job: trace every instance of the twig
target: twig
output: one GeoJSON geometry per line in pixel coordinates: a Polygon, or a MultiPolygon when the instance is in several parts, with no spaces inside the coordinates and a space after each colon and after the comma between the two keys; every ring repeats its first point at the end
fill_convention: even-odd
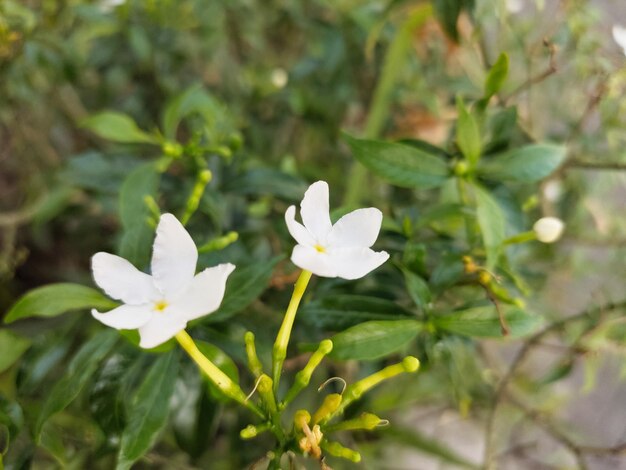
{"type": "Polygon", "coordinates": [[[550,55],[549,58],[549,65],[545,70],[536,76],[529,78],[505,97],[503,98],[503,102],[507,103],[510,99],[529,88],[533,85],[539,83],[558,71],[558,68],[556,62],[556,46],[545,37],[542,44],[548,49],[550,55]]]}
{"type": "MultiPolygon", "coordinates": [[[[499,405],[504,399],[507,394],[507,387],[516,373],[532,350],[534,346],[540,344],[544,337],[561,329],[568,324],[578,321],[585,320],[597,321],[599,316],[604,312],[626,308],[626,300],[615,303],[609,303],[605,305],[587,310],[576,315],[560,319],[552,323],[526,341],[509,367],[509,368],[497,386],[493,401],[493,406],[488,416],[485,434],[485,443],[484,466],[487,470],[494,468],[495,452],[493,440],[494,439],[495,421],[499,405]]],[[[579,452],[582,446],[577,446],[576,448],[579,452]]]]}
{"type": "Polygon", "coordinates": [[[571,169],[569,168],[577,169],[598,170],[602,171],[603,170],[626,170],[626,163],[612,162],[596,162],[576,160],[569,160],[565,165],[565,169],[571,169]]]}

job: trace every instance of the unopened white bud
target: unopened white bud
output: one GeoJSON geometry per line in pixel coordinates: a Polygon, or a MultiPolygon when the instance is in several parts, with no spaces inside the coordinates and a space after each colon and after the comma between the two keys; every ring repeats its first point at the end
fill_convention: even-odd
{"type": "Polygon", "coordinates": [[[272,70],[271,77],[271,81],[273,85],[277,88],[284,88],[288,81],[288,74],[284,69],[280,68],[275,68],[277,69],[272,70]]]}
{"type": "Polygon", "coordinates": [[[612,34],[615,41],[622,49],[626,56],[626,28],[621,25],[614,25],[612,29],[612,34]]]}
{"type": "Polygon", "coordinates": [[[557,180],[550,180],[544,185],[543,190],[543,194],[546,199],[550,202],[557,202],[561,197],[563,193],[563,186],[561,182],[557,180]]]}
{"type": "Polygon", "coordinates": [[[533,229],[538,240],[544,243],[552,243],[558,240],[561,236],[564,230],[565,226],[564,222],[560,219],[555,217],[543,217],[535,222],[533,229]]]}

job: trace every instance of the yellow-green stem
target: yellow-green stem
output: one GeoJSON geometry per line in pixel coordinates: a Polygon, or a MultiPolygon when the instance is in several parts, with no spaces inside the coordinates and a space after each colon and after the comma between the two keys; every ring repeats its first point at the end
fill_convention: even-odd
{"type": "Polygon", "coordinates": [[[208,183],[212,178],[212,174],[210,170],[206,169],[200,171],[197,175],[195,183],[192,192],[187,201],[184,214],[181,218],[181,222],[184,226],[196,211],[199,205],[202,196],[208,183]]]}
{"type": "Polygon", "coordinates": [[[174,336],[181,346],[207,376],[227,397],[231,398],[250,410],[262,418],[266,418],[264,413],[253,403],[247,400],[246,396],[239,386],[234,382],[201,352],[197,347],[193,340],[184,329],[174,336]]]}
{"type": "Polygon", "coordinates": [[[332,350],[333,345],[331,340],[327,339],[321,341],[317,350],[313,353],[305,367],[296,374],[294,383],[287,393],[282,403],[280,403],[279,408],[283,409],[309,384],[312,374],[321,362],[324,357],[332,350]]]}
{"type": "Polygon", "coordinates": [[[293,293],[282,323],[278,333],[273,347],[272,368],[274,392],[276,392],[278,389],[283,364],[286,357],[286,353],[297,310],[312,274],[311,271],[303,270],[300,274],[295,284],[293,293]]]}
{"type": "Polygon", "coordinates": [[[247,356],[248,362],[248,366],[253,375],[258,378],[263,373],[263,369],[262,364],[259,359],[257,355],[255,344],[255,337],[252,332],[248,331],[244,336],[245,344],[245,348],[247,356]]]}

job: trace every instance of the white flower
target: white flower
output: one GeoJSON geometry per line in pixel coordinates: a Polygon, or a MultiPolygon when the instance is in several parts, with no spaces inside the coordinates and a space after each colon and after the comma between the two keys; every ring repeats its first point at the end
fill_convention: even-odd
{"type": "Polygon", "coordinates": [[[623,52],[626,56],[626,28],[620,25],[614,25],[612,28],[612,34],[615,41],[623,50],[623,52]]]}
{"type": "Polygon", "coordinates": [[[92,309],[92,315],[106,325],[118,329],[138,329],[140,336],[140,347],[152,348],[168,340],[186,327],[187,322],[215,311],[223,299],[227,277],[236,267],[231,264],[223,264],[207,269],[195,275],[198,252],[192,239],[180,222],[171,214],[162,214],[157,228],[151,264],[152,276],[141,272],[125,259],[102,251],[92,256],[92,270],[95,283],[114,299],[121,300],[124,304],[105,314],[92,309]]]}
{"type": "Polygon", "coordinates": [[[564,231],[565,225],[563,221],[555,217],[543,217],[535,222],[533,229],[538,240],[544,243],[553,243],[559,239],[564,231]]]}
{"type": "Polygon", "coordinates": [[[329,190],[326,182],[318,181],[310,186],[306,192],[300,206],[304,226],[295,220],[296,206],[290,206],[285,213],[286,224],[290,233],[298,243],[294,248],[291,259],[295,265],[323,277],[338,277],[346,279],[356,279],[362,277],[385,262],[390,256],[385,252],[376,252],[370,249],[377,237],[382,223],[382,213],[376,208],[359,209],[345,215],[332,225],[329,212],[329,190]]]}

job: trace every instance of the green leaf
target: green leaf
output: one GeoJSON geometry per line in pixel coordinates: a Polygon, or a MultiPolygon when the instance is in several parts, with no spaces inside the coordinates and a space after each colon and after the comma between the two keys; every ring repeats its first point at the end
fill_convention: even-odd
{"type": "MultiPolygon", "coordinates": [[[[210,343],[199,340],[194,340],[198,348],[202,353],[206,357],[212,362],[230,378],[237,383],[239,382],[238,368],[232,359],[227,354],[217,347],[210,343]]],[[[202,377],[206,382],[210,392],[213,397],[226,402],[230,400],[202,373],[202,377]]]]}
{"type": "Polygon", "coordinates": [[[427,282],[420,276],[406,269],[402,269],[408,293],[417,306],[422,310],[426,309],[432,300],[432,296],[427,282]]]}
{"type": "Polygon", "coordinates": [[[436,15],[443,29],[450,39],[458,43],[459,41],[459,35],[457,27],[458,18],[463,10],[467,10],[470,14],[474,7],[475,0],[432,0],[436,15]]]}
{"type": "Polygon", "coordinates": [[[6,454],[9,448],[10,439],[10,435],[8,427],[4,424],[0,424],[0,457],[6,454]]]}
{"type": "Polygon", "coordinates": [[[229,181],[223,189],[245,194],[260,195],[272,195],[292,201],[300,201],[307,188],[307,184],[302,179],[274,169],[265,168],[252,169],[229,181]]]}
{"type": "Polygon", "coordinates": [[[397,320],[395,321],[369,321],[350,328],[332,337],[333,347],[330,356],[336,359],[346,360],[350,359],[363,360],[372,360],[384,357],[402,348],[415,337],[422,328],[422,324],[415,320],[397,320]]]}
{"type": "Polygon", "coordinates": [[[117,303],[107,298],[97,290],[81,285],[69,283],[57,283],[34,289],[22,296],[11,308],[4,318],[4,323],[10,323],[20,319],[32,317],[53,317],[74,310],[92,308],[106,310],[116,307],[117,303]]]}
{"type": "Polygon", "coordinates": [[[0,332],[0,373],[2,373],[14,364],[31,345],[31,340],[6,329],[2,329],[0,332]]]}
{"type": "MultiPolygon", "coordinates": [[[[499,318],[494,306],[484,306],[454,312],[450,314],[433,317],[433,322],[436,328],[460,335],[475,337],[502,337],[502,333],[499,318]]],[[[521,337],[532,333],[540,325],[542,321],[540,317],[525,312],[517,308],[507,308],[503,306],[501,308],[505,309],[504,317],[509,328],[511,337],[521,337]]]]}
{"type": "Polygon", "coordinates": [[[458,121],[457,122],[456,137],[458,146],[465,157],[473,169],[478,162],[482,151],[481,137],[479,128],[477,122],[473,116],[468,110],[461,99],[457,98],[458,121]]]}
{"type": "Polygon", "coordinates": [[[488,100],[491,97],[500,91],[508,75],[509,65],[509,56],[504,52],[500,54],[500,55],[489,71],[485,81],[485,85],[484,98],[488,100]]]}
{"type": "Polygon", "coordinates": [[[217,311],[201,319],[202,323],[212,323],[222,321],[231,317],[235,314],[243,310],[262,294],[265,290],[271,278],[274,267],[279,261],[283,259],[283,256],[278,256],[269,261],[261,262],[235,269],[227,281],[224,299],[217,311]]]}
{"type": "Polygon", "coordinates": [[[475,184],[474,189],[477,207],[477,218],[486,252],[488,269],[493,269],[497,262],[500,252],[502,244],[505,238],[505,218],[502,210],[497,202],[490,193],[475,184]]]}
{"type": "Polygon", "coordinates": [[[132,464],[140,458],[154,445],[159,433],[166,424],[169,411],[169,404],[174,390],[179,364],[178,355],[175,351],[159,357],[153,364],[139,387],[130,407],[127,424],[121,438],[121,442],[116,469],[121,470],[131,469],[132,464]]]}
{"type": "Polygon", "coordinates": [[[177,127],[182,120],[186,117],[193,114],[197,114],[201,115],[204,121],[204,125],[209,128],[214,127],[218,121],[228,118],[228,113],[224,106],[199,85],[193,85],[172,100],[167,106],[163,115],[163,129],[165,137],[169,139],[175,139],[177,127]]]}
{"type": "Polygon", "coordinates": [[[116,142],[127,143],[147,143],[158,144],[158,138],[145,132],[140,129],[132,118],[124,114],[116,112],[107,111],[92,116],[82,121],[81,126],[89,129],[100,137],[116,142]]]}
{"type": "Polygon", "coordinates": [[[515,149],[494,157],[488,161],[483,161],[478,169],[480,176],[496,181],[507,180],[522,182],[533,182],[538,181],[550,175],[566,160],[567,150],[565,146],[546,144],[532,144],[527,146],[515,149]]]}
{"type": "Polygon", "coordinates": [[[433,456],[444,462],[465,468],[472,469],[479,469],[477,465],[473,464],[437,440],[423,434],[416,429],[409,429],[395,424],[381,430],[381,435],[396,444],[404,445],[412,447],[422,453],[433,456]]]}
{"type": "Polygon", "coordinates": [[[340,295],[331,296],[305,304],[298,313],[298,318],[308,324],[327,330],[341,330],[367,321],[380,320],[400,320],[413,315],[411,313],[392,301],[380,298],[357,295],[340,295]]]}
{"type": "Polygon", "coordinates": [[[402,144],[382,141],[360,139],[356,139],[344,133],[344,138],[349,145],[354,155],[361,163],[380,177],[397,186],[420,189],[434,188],[443,185],[450,173],[447,163],[438,155],[427,153],[422,149],[402,144]]]}
{"type": "Polygon", "coordinates": [[[130,173],[121,186],[119,204],[120,217],[123,233],[120,243],[119,252],[120,256],[128,260],[135,265],[140,267],[148,265],[154,234],[154,230],[148,223],[150,212],[145,202],[145,197],[150,196],[156,199],[160,176],[154,163],[148,163],[138,167],[130,173]]]}
{"type": "Polygon", "coordinates": [[[62,379],[54,385],[42,407],[35,426],[35,438],[38,442],[41,435],[42,427],[51,416],[64,409],[72,402],[95,373],[100,363],[113,347],[119,337],[115,330],[103,330],[85,344],[75,355],[62,379]]]}

